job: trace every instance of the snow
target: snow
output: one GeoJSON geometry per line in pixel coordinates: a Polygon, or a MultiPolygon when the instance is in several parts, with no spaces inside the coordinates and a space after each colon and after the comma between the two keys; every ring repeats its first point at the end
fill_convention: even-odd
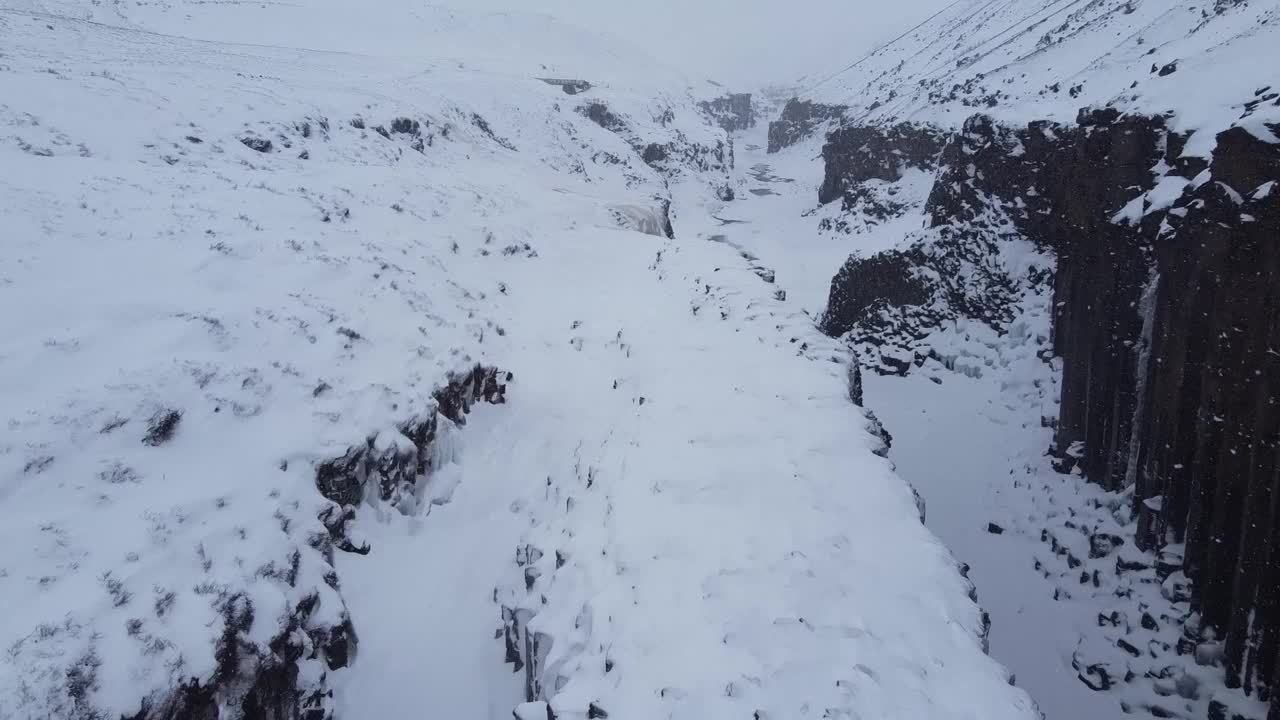
{"type": "Polygon", "coordinates": [[[1109,105],[1127,111],[1155,114],[1169,112],[1171,127],[1180,132],[1196,131],[1183,155],[1208,156],[1217,132],[1240,122],[1263,137],[1270,134],[1263,122],[1276,122],[1280,108],[1269,102],[1248,110],[1247,104],[1274,81],[1271,64],[1259,59],[1270,57],[1276,42],[1280,2],[1221,3],[1210,0],[1188,0],[1180,2],[1065,2],[1053,0],[1007,3],[960,0],[908,33],[836,74],[802,80],[801,97],[851,106],[847,116],[857,124],[917,120],[958,128],[967,116],[982,112],[1014,124],[1046,119],[1071,123],[1081,107],[1109,105]],[[1160,74],[1167,65],[1177,69],[1160,74]]]}
{"type": "MultiPolygon", "coordinates": [[[[715,221],[738,211],[713,198],[727,177],[726,136],[694,110],[711,89],[545,17],[391,5],[378,11],[325,0],[296,4],[15,2],[0,10],[0,226],[8,230],[0,272],[0,315],[0,387],[6,431],[0,446],[0,584],[8,611],[0,628],[0,717],[129,716],[188,678],[210,679],[227,618],[245,620],[237,641],[264,649],[303,602],[317,597],[316,610],[294,636],[352,621],[360,641],[352,666],[330,671],[318,657],[299,661],[304,682],[331,687],[338,716],[496,718],[537,712],[502,666],[501,602],[521,606],[552,642],[539,681],[560,718],[583,717],[593,703],[624,717],[943,717],[994,720],[1035,717],[1033,703],[980,648],[982,617],[946,548],[919,521],[911,489],[875,451],[867,414],[847,400],[848,351],[814,331],[811,277],[844,250],[826,246],[767,279],[769,267],[741,250],[770,232],[766,219],[802,206],[798,192],[741,203],[753,226],[715,221]],[[433,389],[480,361],[515,373],[505,406],[476,408],[465,427],[443,423],[430,477],[418,478],[416,501],[393,508],[367,493],[351,532],[372,546],[369,555],[325,554],[315,465],[366,443],[383,454],[409,450],[405,424],[434,414],[433,389]],[[572,98],[536,78],[582,74],[594,84],[588,98],[572,98]],[[615,134],[586,118],[582,102],[601,99],[628,127],[615,134]],[[656,169],[639,160],[637,143],[691,151],[656,169]],[[516,563],[517,546],[542,548],[533,568],[516,563]],[[675,239],[653,231],[668,200],[675,239]],[[806,297],[786,300],[777,283],[791,281],[806,297]]],[[[784,183],[734,176],[737,186],[784,183]]]]}
{"type": "Polygon", "coordinates": [[[339,555],[337,567],[344,584],[344,594],[361,639],[356,663],[336,675],[336,709],[339,717],[408,718],[426,709],[448,718],[502,718],[524,699],[522,682],[500,664],[501,644],[492,638],[499,619],[492,604],[493,582],[507,570],[523,523],[508,507],[521,483],[510,472],[513,463],[537,458],[538,445],[526,441],[517,420],[505,407],[481,407],[476,408],[464,430],[451,430],[455,456],[466,465],[456,465],[457,489],[446,504],[409,518],[394,512],[367,512],[358,517],[358,527],[374,549],[368,556],[339,555]]]}
{"type": "MultiPolygon", "coordinates": [[[[1094,556],[1090,533],[1065,531],[1062,508],[1081,508],[1091,533],[1121,535],[1120,498],[1051,471],[1045,457],[1060,365],[1039,359],[1049,339],[1048,296],[1028,294],[1006,334],[960,317],[917,339],[937,355],[903,378],[864,374],[865,401],[895,437],[887,460],[869,412],[849,402],[850,349],[814,330],[833,274],[850,254],[873,255],[919,238],[934,173],[907,168],[898,182],[866,182],[867,201],[893,210],[882,216],[817,203],[822,137],[767,156],[764,124],[731,140],[695,109],[720,91],[632,45],[546,15],[385,1],[374,7],[331,0],[284,4],[0,0],[0,287],[0,356],[0,543],[0,589],[9,611],[0,625],[0,718],[130,715],[186,678],[211,678],[224,621],[254,610],[241,640],[264,648],[303,601],[319,598],[304,633],[352,621],[360,642],[352,665],[332,671],[317,657],[298,662],[304,686],[332,688],[335,717],[566,718],[797,718],[1105,719],[1158,704],[1200,716],[1210,697],[1248,714],[1258,710],[1188,659],[1169,671],[1126,658],[1119,640],[1168,641],[1178,632],[1187,578],[1152,568],[1181,564],[1177,546],[1154,557],[1125,544],[1094,556]],[[404,425],[435,412],[432,390],[479,361],[515,373],[503,406],[477,406],[463,426],[442,419],[429,473],[396,509],[367,493],[350,531],[370,554],[324,554],[315,465],[366,443],[381,454],[409,452],[404,425]],[[503,666],[503,609],[518,611],[540,644],[532,678],[503,666]],[[1160,623],[1154,631],[1130,617],[1101,630],[1119,588],[1132,589],[1160,623]],[[1111,695],[1080,682],[1132,663],[1140,680],[1111,695]],[[1071,558],[1100,573],[1122,562],[1141,569],[1081,586],[1071,558]],[[569,97],[543,77],[589,80],[588,94],[569,97]],[[625,127],[587,117],[598,101],[625,127]],[[651,144],[670,153],[650,166],[639,155],[651,144]],[[154,429],[180,411],[172,438],[154,429]],[[991,658],[981,653],[989,613],[991,658]],[[715,199],[726,184],[739,200],[715,199]]],[[[980,110],[1010,122],[1072,119],[1082,105],[1162,113],[1189,138],[1183,156],[1206,156],[1218,131],[1237,124],[1265,138],[1279,111],[1261,101],[1280,3],[1255,0],[1217,12],[1211,2],[959,3],[843,72],[801,81],[803,96],[851,105],[854,122],[916,119],[953,127],[980,110]]],[[[1158,184],[1116,214],[1127,223],[1173,203],[1187,183],[1157,166],[1158,184]]],[[[1046,266],[1047,258],[1010,233],[995,260],[1015,274],[1046,266]]]]}
{"type": "Polygon", "coordinates": [[[997,379],[933,371],[942,384],[930,383],[927,373],[915,373],[905,378],[864,375],[865,399],[895,436],[891,456],[900,472],[927,499],[929,526],[971,570],[969,576],[977,586],[979,601],[992,618],[991,654],[1015,672],[1017,683],[1033,696],[1048,720],[1126,717],[1113,697],[1094,692],[1076,679],[1070,656],[1079,637],[1087,635],[1097,620],[1089,605],[1066,606],[1052,601],[1053,589],[1032,570],[1038,543],[1035,538],[1008,533],[996,535],[987,531],[988,521],[1009,530],[1023,512],[1024,494],[1009,483],[1010,472],[1021,470],[1012,460],[1021,456],[1033,457],[1043,452],[1050,434],[1039,427],[1039,414],[1008,402],[997,379]]]}
{"type": "MultiPolygon", "coordinates": [[[[684,717],[795,716],[805,707],[880,717],[911,717],[952,707],[956,717],[1022,717],[1032,712],[1029,698],[1006,685],[1000,667],[974,652],[981,614],[968,598],[949,554],[918,522],[912,493],[876,455],[871,437],[850,431],[866,421],[848,401],[840,346],[814,332],[810,319],[770,296],[771,288],[727,242],[567,236],[554,248],[556,265],[612,263],[612,276],[583,272],[575,285],[551,294],[538,273],[511,282],[513,296],[564,333],[563,343],[513,329],[509,336],[527,352],[534,376],[564,384],[538,391],[538,434],[554,438],[546,446],[575,449],[540,463],[511,463],[539,483],[528,507],[533,527],[525,542],[543,552],[531,590],[518,573],[499,595],[505,604],[535,612],[528,628],[551,638],[543,683],[558,690],[551,703],[558,716],[583,712],[583,699],[627,715],[684,717]],[[617,297],[653,298],[644,304],[610,301],[617,297]],[[981,698],[970,694],[974,685],[989,688],[981,698]]],[[[691,238],[732,231],[709,222],[699,229],[686,212],[680,233],[691,238]]]]}
{"type": "MultiPolygon", "coordinates": [[[[923,497],[928,510],[926,524],[969,569],[981,606],[991,616],[990,654],[1008,668],[1049,720],[1070,720],[1077,717],[1118,718],[1125,716],[1114,696],[1094,692],[1078,680],[1071,663],[1078,641],[1096,627],[1096,609],[1090,603],[1053,602],[1054,588],[1034,569],[1039,542],[1024,528],[1032,494],[1009,482],[1031,468],[1046,473],[1042,456],[1052,437],[1040,418],[1056,416],[1056,370],[1036,357],[1049,337],[1048,295],[1028,301],[1003,337],[981,323],[960,318],[922,341],[940,357],[902,377],[863,372],[865,400],[894,438],[889,457],[896,469],[923,497]],[[1014,532],[989,533],[988,522],[1014,532]]],[[[750,218],[751,223],[731,225],[741,246],[769,265],[777,264],[779,282],[816,313],[825,305],[827,283],[848,252],[861,253],[864,245],[879,248],[899,247],[924,221],[923,202],[929,182],[924,171],[904,172],[899,197],[919,196],[896,221],[869,226],[852,235],[814,234],[814,217],[804,217],[804,207],[816,205],[816,189],[822,170],[811,147],[799,146],[748,161],[772,163],[775,173],[795,181],[770,185],[780,194],[751,200],[755,208],[736,208],[735,217],[750,218]]],[[[1009,269],[1044,264],[1044,257],[1023,243],[1004,243],[1001,260],[1009,269]]]]}

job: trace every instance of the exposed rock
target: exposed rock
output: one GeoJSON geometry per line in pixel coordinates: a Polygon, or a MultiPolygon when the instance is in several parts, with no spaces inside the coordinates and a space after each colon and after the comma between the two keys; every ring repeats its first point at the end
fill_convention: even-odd
{"type": "Polygon", "coordinates": [[[823,148],[824,168],[824,180],[819,192],[819,202],[824,204],[852,192],[864,181],[873,179],[896,181],[900,179],[904,168],[934,169],[948,137],[946,133],[932,126],[903,123],[885,128],[877,127],[852,126],[835,130],[829,136],[823,148]]]}
{"type": "MultiPolygon", "coordinates": [[[[918,359],[931,353],[918,342],[946,320],[964,317],[982,321],[998,332],[1005,332],[1025,294],[1042,292],[1048,269],[1034,265],[1011,267],[999,262],[1001,244],[1021,237],[1014,220],[1024,209],[988,191],[985,183],[1001,174],[1001,164],[1014,164],[1019,137],[979,115],[966,122],[962,132],[950,136],[937,159],[939,173],[925,208],[932,226],[907,237],[901,248],[866,257],[851,256],[833,280],[828,305],[819,326],[833,337],[852,331],[851,340],[859,346],[872,346],[882,359],[880,372],[905,374],[918,359]],[[994,172],[980,170],[979,160],[992,164],[994,172]]],[[[897,178],[904,167],[930,168],[936,144],[947,138],[931,128],[894,127],[835,132],[823,154],[832,164],[823,185],[823,198],[845,197],[846,203],[867,180],[897,178]],[[893,153],[894,138],[910,144],[911,152],[893,153]]]]}
{"type": "Polygon", "coordinates": [[[247,136],[240,138],[240,142],[252,150],[262,153],[270,153],[273,149],[273,145],[270,140],[256,137],[247,136]]]}
{"type": "MultiPolygon", "coordinates": [[[[434,393],[435,409],[426,416],[409,422],[399,428],[399,433],[381,433],[367,439],[362,445],[350,448],[343,456],[321,463],[316,469],[316,485],[320,493],[340,507],[358,506],[371,492],[376,492],[375,498],[407,513],[417,508],[419,501],[419,479],[432,473],[432,444],[436,437],[441,417],[457,425],[464,425],[472,404],[481,401],[499,404],[505,401],[505,386],[502,373],[495,368],[477,365],[472,371],[450,378],[446,385],[434,393]]],[[[332,516],[325,525],[333,532],[345,530],[345,523],[338,524],[332,516]]],[[[349,538],[337,533],[333,539],[341,546],[349,538]]]]}
{"type": "Polygon", "coordinates": [[[252,720],[328,720],[333,717],[332,692],[327,686],[326,672],[348,666],[355,644],[354,630],[344,610],[339,625],[330,625],[312,620],[321,602],[318,595],[307,595],[290,609],[278,631],[264,646],[250,640],[249,631],[258,619],[248,595],[236,594],[221,599],[222,627],[215,651],[217,666],[211,678],[204,682],[193,677],[163,696],[144,699],[138,713],[128,716],[126,720],[214,720],[221,718],[252,720]],[[322,669],[309,670],[307,675],[314,680],[302,681],[301,664],[319,664],[322,669]]]}
{"type": "Polygon", "coordinates": [[[1140,541],[1146,548],[1185,541],[1184,565],[1206,624],[1224,631],[1227,679],[1248,686],[1252,677],[1273,687],[1280,684],[1280,599],[1273,589],[1280,586],[1280,516],[1275,505],[1280,496],[1280,403],[1280,360],[1274,348],[1280,347],[1280,248],[1275,241],[1280,228],[1280,193],[1269,191],[1280,178],[1280,148],[1237,128],[1219,134],[1210,169],[1212,179],[1187,192],[1169,213],[1156,253],[1157,284],[1152,310],[1151,345],[1145,369],[1142,421],[1133,432],[1135,499],[1163,496],[1160,513],[1138,501],[1140,541]]]}
{"type": "Polygon", "coordinates": [[[1089,537],[1090,547],[1089,557],[1093,559],[1101,558],[1109,556],[1115,549],[1121,546],[1124,542],[1123,538],[1109,533],[1097,533],[1089,537]]]}
{"type": "Polygon", "coordinates": [[[822,332],[832,336],[842,335],[859,324],[873,322],[881,309],[889,307],[916,306],[925,304],[931,298],[925,283],[916,275],[915,270],[923,259],[920,254],[907,251],[883,253],[867,258],[849,258],[832,281],[829,303],[821,324],[822,332]]]}
{"type": "Polygon", "coordinates": [[[578,109],[580,113],[601,127],[612,132],[624,132],[627,128],[625,122],[619,117],[609,110],[608,106],[601,102],[590,102],[578,109]]]}
{"type": "Polygon", "coordinates": [[[752,95],[748,93],[732,93],[711,100],[699,103],[700,108],[712,118],[721,127],[728,132],[733,132],[750,128],[755,125],[755,114],[752,102],[752,95]]]}
{"type": "Polygon", "coordinates": [[[156,412],[149,421],[146,434],[141,441],[145,444],[152,446],[159,446],[169,441],[175,434],[182,418],[182,411],[174,409],[163,409],[156,412]]]}
{"type": "Polygon", "coordinates": [[[667,150],[661,145],[654,143],[650,143],[645,148],[642,154],[642,158],[645,163],[651,165],[662,161],[668,158],[667,150]]]}
{"type": "Polygon", "coordinates": [[[828,122],[839,119],[845,110],[845,106],[827,105],[793,98],[786,103],[778,120],[770,122],[768,132],[768,152],[773,153],[800,141],[828,122]]]}
{"type": "Polygon", "coordinates": [[[887,457],[892,445],[892,437],[873,412],[867,410],[867,417],[868,425],[867,430],[869,434],[876,438],[880,442],[871,452],[882,457],[887,457]]]}
{"type": "Polygon", "coordinates": [[[390,132],[402,134],[419,135],[421,131],[421,126],[418,120],[405,117],[400,117],[393,120],[390,127],[390,132]]]}
{"type": "MultiPolygon", "coordinates": [[[[210,588],[222,622],[214,654],[218,665],[210,678],[189,678],[164,695],[146,699],[130,720],[212,720],[223,718],[254,720],[329,720],[334,712],[326,674],[353,662],[358,638],[337,591],[337,576],[330,570],[324,581],[289,608],[284,618],[258,617],[249,595],[210,588]],[[252,641],[254,624],[263,622],[278,623],[265,645],[252,641]],[[325,602],[338,604],[324,609],[318,612],[325,602]]],[[[318,516],[330,533],[318,533],[308,542],[331,561],[333,548],[364,554],[369,546],[354,544],[347,530],[357,507],[369,493],[404,511],[414,502],[418,478],[431,474],[431,448],[440,421],[463,425],[470,408],[476,402],[502,403],[509,375],[477,365],[473,370],[450,378],[434,395],[437,404],[429,417],[409,422],[389,439],[382,433],[317,467],[316,482],[319,492],[332,501],[318,516]]],[[[259,571],[293,587],[297,580],[301,556],[296,550],[283,567],[274,564],[259,571]]]]}

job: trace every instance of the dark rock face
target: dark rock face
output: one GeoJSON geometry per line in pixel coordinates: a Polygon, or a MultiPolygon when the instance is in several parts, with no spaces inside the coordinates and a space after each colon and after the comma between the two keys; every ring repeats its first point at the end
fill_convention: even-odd
{"type": "Polygon", "coordinates": [[[390,132],[395,133],[417,135],[421,134],[421,124],[417,120],[405,117],[400,117],[393,120],[390,127],[390,132]]]}
{"type": "Polygon", "coordinates": [[[144,701],[140,710],[126,720],[216,720],[223,716],[259,720],[326,720],[333,717],[331,696],[323,675],[316,687],[299,687],[299,660],[320,658],[331,671],[347,666],[356,636],[348,618],[336,627],[316,627],[311,619],[320,602],[317,595],[306,596],[292,608],[276,636],[263,648],[247,640],[245,635],[254,622],[254,609],[247,596],[239,594],[223,599],[224,627],[215,652],[217,667],[211,679],[203,685],[194,678],[159,702],[144,701]]]}
{"type": "Polygon", "coordinates": [[[1152,186],[1151,168],[1163,160],[1171,176],[1195,177],[1203,165],[1178,158],[1185,139],[1167,131],[1158,118],[1119,118],[1087,126],[1072,155],[1047,167],[1045,187],[1061,186],[1060,196],[1046,198],[1061,221],[1043,223],[1040,233],[1056,250],[1054,352],[1063,358],[1062,400],[1055,449],[1076,447],[1080,472],[1113,491],[1133,487],[1139,546],[1156,551],[1168,543],[1186,543],[1182,569],[1191,581],[1190,605],[1224,642],[1222,661],[1228,685],[1265,698],[1280,681],[1280,602],[1275,589],[1280,586],[1280,466],[1277,462],[1280,433],[1280,363],[1274,349],[1280,338],[1275,309],[1280,306],[1280,196],[1269,192],[1280,179],[1280,148],[1237,128],[1219,134],[1207,177],[1192,182],[1172,207],[1123,224],[1110,221],[1138,189],[1152,186]]]}
{"type": "MultiPolygon", "coordinates": [[[[1132,436],[1140,543],[1147,547],[1186,542],[1184,570],[1193,583],[1193,606],[1225,637],[1224,660],[1229,686],[1264,692],[1280,687],[1280,462],[1280,247],[1280,149],[1236,128],[1220,134],[1209,170],[1213,179],[1186,192],[1168,216],[1156,250],[1157,283],[1152,304],[1150,350],[1145,364],[1141,419],[1132,436]],[[1143,503],[1147,498],[1162,498],[1160,503],[1143,503]]],[[[1273,702],[1272,716],[1280,715],[1280,703],[1273,702]]]]}
{"type": "Polygon", "coordinates": [[[669,156],[665,147],[656,143],[651,143],[645,147],[642,155],[642,159],[646,164],[653,165],[667,160],[669,156]]]}
{"type": "Polygon", "coordinates": [[[249,148],[260,153],[270,153],[273,149],[273,144],[270,140],[249,136],[240,138],[240,142],[249,148]]]}
{"type": "Polygon", "coordinates": [[[591,102],[579,108],[579,112],[592,121],[603,128],[612,132],[623,132],[627,130],[627,126],[624,121],[611,111],[603,102],[591,102]]]}
{"type": "MultiPolygon", "coordinates": [[[[377,499],[408,513],[417,505],[416,493],[418,478],[431,473],[431,449],[437,433],[440,416],[458,425],[466,425],[466,415],[474,403],[482,401],[497,404],[505,401],[505,379],[510,377],[496,369],[477,365],[471,372],[450,378],[447,384],[435,392],[436,410],[427,417],[414,420],[398,429],[407,443],[381,447],[372,436],[361,445],[350,448],[343,456],[324,462],[316,468],[316,489],[340,508],[358,506],[370,492],[376,491],[377,499]]],[[[330,512],[326,523],[338,544],[347,539],[343,533],[345,522],[338,523],[344,514],[330,512]]]]}
{"type": "Polygon", "coordinates": [[[798,142],[829,121],[838,120],[845,110],[844,106],[827,105],[791,98],[784,107],[779,119],[769,124],[767,152],[773,153],[798,142]]]}
{"type": "Polygon", "coordinates": [[[850,258],[833,279],[827,310],[823,317],[822,329],[827,335],[840,336],[857,327],[867,326],[868,335],[881,328],[877,320],[883,311],[893,308],[924,305],[931,297],[926,282],[915,275],[915,269],[924,260],[920,254],[908,251],[883,253],[867,258],[850,258]]]}
{"type": "Polygon", "coordinates": [[[819,202],[825,204],[853,191],[864,181],[874,179],[896,181],[900,179],[904,168],[911,167],[929,169],[936,167],[938,158],[948,138],[946,133],[932,126],[903,123],[885,128],[856,126],[837,129],[829,135],[823,153],[825,171],[823,183],[819,191],[819,202]]]}
{"type": "Polygon", "coordinates": [[[146,434],[142,441],[145,445],[158,446],[169,441],[176,433],[182,417],[182,412],[178,410],[165,409],[157,412],[149,421],[146,434]]]}
{"type": "Polygon", "coordinates": [[[708,115],[722,128],[727,132],[733,132],[750,128],[755,125],[755,114],[752,102],[752,95],[748,93],[731,93],[712,100],[699,103],[701,109],[708,115]]]}
{"type": "Polygon", "coordinates": [[[1014,217],[1023,211],[1013,202],[994,196],[983,184],[1001,173],[997,165],[1013,155],[1019,138],[979,116],[967,122],[963,131],[949,136],[928,127],[857,128],[834,132],[823,154],[830,162],[822,192],[825,199],[842,197],[846,207],[864,213],[868,208],[859,193],[866,180],[897,180],[905,167],[938,168],[938,175],[925,207],[931,227],[909,236],[903,247],[867,257],[851,256],[832,281],[828,305],[819,324],[824,333],[834,336],[852,332],[850,339],[872,355],[870,367],[880,373],[905,374],[931,353],[920,341],[945,321],[961,317],[979,319],[1001,333],[1014,320],[1017,307],[1024,294],[1043,292],[1048,269],[1013,269],[991,259],[999,257],[1002,242],[1020,237],[1014,217]],[[991,159],[992,173],[977,163],[982,157],[991,159]],[[897,141],[905,143],[903,151],[893,151],[897,141]]]}
{"type": "MultiPolygon", "coordinates": [[[[1152,573],[1169,603],[1189,603],[1186,616],[1141,616],[1143,629],[1154,632],[1172,622],[1188,639],[1160,652],[1196,653],[1196,662],[1221,667],[1228,686],[1266,701],[1280,684],[1280,453],[1280,164],[1280,145],[1236,127],[1218,135],[1211,160],[1181,155],[1188,139],[1170,130],[1161,116],[1125,116],[1109,109],[1081,113],[1075,124],[1005,127],[978,115],[947,141],[937,161],[939,172],[926,209],[932,227],[904,249],[848,261],[834,279],[823,331],[857,340],[918,336],[952,314],[980,320],[1002,332],[1010,309],[1038,285],[1052,292],[1052,350],[1062,364],[1060,407],[1052,450],[1059,470],[1078,473],[1125,498],[1112,511],[1136,536],[1097,533],[1089,537],[1088,559],[1074,559],[1081,585],[1111,581],[1078,568],[1082,562],[1113,563],[1117,573],[1152,573]],[[986,290],[964,296],[947,287],[944,258],[960,254],[977,263],[985,251],[993,261],[1001,233],[1014,233],[1054,257],[1053,274],[1015,278],[992,262],[986,290]]],[[[849,197],[866,178],[894,178],[893,152],[879,149],[893,129],[851,128],[831,134],[822,200],[849,197]]],[[[1129,680],[1123,669],[1080,656],[1076,661],[1081,680],[1100,690],[1129,680]]],[[[900,132],[903,156],[924,157],[918,134],[900,132]]],[[[869,366],[883,373],[900,371],[883,363],[869,366]]],[[[1272,702],[1271,720],[1280,719],[1280,703],[1272,702]]]]}
{"type": "MultiPolygon", "coordinates": [[[[717,140],[714,146],[707,144],[689,141],[683,133],[676,133],[675,139],[659,143],[640,136],[625,120],[613,112],[602,102],[592,101],[578,108],[577,112],[603,128],[618,135],[626,141],[645,164],[651,167],[668,179],[686,170],[692,170],[697,172],[724,171],[734,166],[734,151],[731,137],[717,140]]],[[[674,116],[668,108],[664,123],[669,122],[674,116]]]]}

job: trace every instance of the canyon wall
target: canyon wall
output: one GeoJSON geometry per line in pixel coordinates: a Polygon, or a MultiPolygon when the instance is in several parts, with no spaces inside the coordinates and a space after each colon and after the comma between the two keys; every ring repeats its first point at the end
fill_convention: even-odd
{"type": "MultiPolygon", "coordinates": [[[[1280,684],[1280,322],[1280,127],[1247,119],[1252,106],[1276,100],[1263,89],[1238,125],[1215,136],[1209,157],[1185,152],[1190,138],[1171,129],[1165,116],[1124,115],[1113,109],[1082,111],[1075,123],[1008,126],[980,114],[949,135],[923,125],[844,128],[828,136],[821,200],[855,204],[867,183],[896,179],[905,166],[929,169],[937,173],[925,210],[928,226],[888,252],[850,258],[833,281],[823,329],[854,341],[870,369],[904,374],[939,353],[934,332],[957,317],[977,320],[1002,335],[1036,297],[1050,301],[1051,332],[1041,357],[1061,369],[1061,391],[1051,451],[1057,471],[1078,474],[1124,500],[1117,511],[1134,545],[1151,559],[1117,561],[1115,576],[1140,566],[1155,569],[1142,583],[1161,583],[1182,639],[1158,641],[1135,655],[1195,655],[1195,664],[1219,667],[1226,686],[1265,703],[1280,684]],[[1019,241],[1052,259],[1044,266],[1009,251],[1019,241]],[[1188,595],[1172,586],[1188,581],[1188,595]]],[[[1253,718],[1256,712],[1189,691],[1212,718],[1253,718]]],[[[1124,672],[1080,666],[1081,678],[1099,690],[1130,679],[1124,672]]],[[[1280,719],[1280,703],[1272,703],[1268,719],[1280,719]]]]}

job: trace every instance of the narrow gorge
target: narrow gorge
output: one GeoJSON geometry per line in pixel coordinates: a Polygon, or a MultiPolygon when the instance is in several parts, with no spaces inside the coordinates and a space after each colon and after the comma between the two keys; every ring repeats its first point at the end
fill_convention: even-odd
{"type": "MultiPolygon", "coordinates": [[[[819,201],[840,203],[845,213],[879,218],[899,210],[881,190],[913,167],[937,174],[922,210],[929,224],[901,249],[850,259],[833,280],[823,328],[857,344],[863,366],[884,374],[928,373],[932,367],[1001,376],[1012,402],[1019,372],[1004,349],[1030,330],[1036,337],[1023,339],[1052,377],[1037,378],[1029,414],[1051,402],[1057,409],[1035,419],[1052,428],[1048,465],[1065,476],[1046,492],[1064,499],[1059,512],[1014,520],[1051,547],[1054,562],[1035,563],[1057,585],[1053,596],[1091,595],[1100,599],[1098,642],[1084,642],[1072,659],[1081,681],[1099,692],[1130,684],[1143,690],[1122,692],[1126,709],[1166,717],[1253,718],[1263,711],[1204,694],[1215,681],[1265,705],[1277,685],[1280,518],[1277,514],[1277,365],[1275,312],[1280,285],[1274,241],[1280,231],[1280,202],[1273,190],[1280,175],[1280,124],[1262,121],[1218,132],[1206,157],[1186,154],[1188,137],[1169,128],[1163,118],[1102,109],[1082,111],[1074,123],[1003,124],[987,115],[974,115],[953,133],[928,125],[844,126],[830,134],[823,149],[826,172],[819,201]],[[1076,477],[1100,486],[1084,507],[1069,500],[1076,477]],[[983,327],[980,351],[955,340],[974,321],[983,327]]],[[[1247,122],[1255,106],[1276,104],[1276,94],[1262,87],[1240,117],[1247,122]]]]}

